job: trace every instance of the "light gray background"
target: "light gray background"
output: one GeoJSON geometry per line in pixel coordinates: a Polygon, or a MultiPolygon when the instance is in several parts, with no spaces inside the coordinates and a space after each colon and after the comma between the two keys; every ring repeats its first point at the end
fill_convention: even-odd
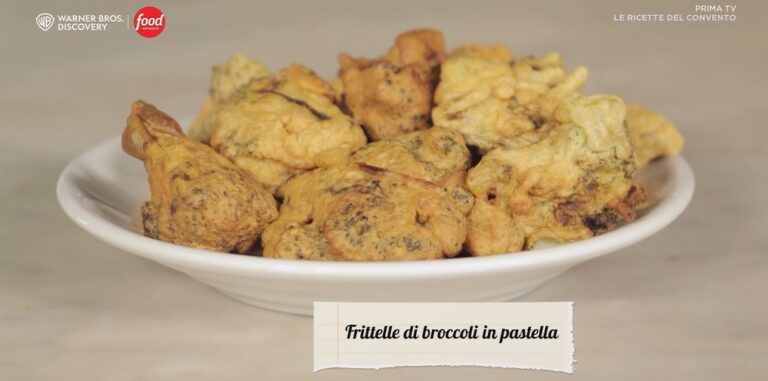
{"type": "Polygon", "coordinates": [[[693,12],[694,2],[666,2],[476,1],[319,1],[267,3],[249,2],[156,1],[167,17],[167,28],[157,39],[145,39],[119,25],[104,33],[39,31],[33,22],[37,13],[134,13],[142,2],[6,1],[0,13],[0,127],[0,379],[118,380],[341,379],[529,379],[534,380],[761,379],[768,373],[768,341],[766,204],[766,127],[767,6],[739,0],[736,23],[625,24],[612,22],[614,12],[693,12]],[[562,51],[570,68],[581,63],[592,70],[587,91],[616,93],[628,100],[648,105],[677,123],[687,139],[685,154],[697,175],[697,191],[689,210],[670,227],[643,243],[577,267],[523,298],[530,301],[574,300],[577,367],[573,376],[547,372],[472,368],[422,368],[375,371],[331,370],[312,375],[312,319],[262,310],[232,301],[176,272],[102,244],[71,223],[60,210],[53,194],[56,178],[67,161],[87,147],[121,132],[131,101],[140,97],[179,117],[194,114],[205,97],[210,66],[238,50],[253,56],[275,69],[292,62],[306,63],[328,77],[334,74],[338,51],[369,56],[381,54],[399,31],[420,25],[443,28],[450,47],[468,41],[503,42],[520,54],[562,51]]]}

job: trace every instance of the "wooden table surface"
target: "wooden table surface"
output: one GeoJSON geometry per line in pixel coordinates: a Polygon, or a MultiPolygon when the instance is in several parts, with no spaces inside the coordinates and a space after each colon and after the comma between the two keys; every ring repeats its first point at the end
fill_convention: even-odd
{"type": "Polygon", "coordinates": [[[50,0],[46,3],[18,1],[4,3],[1,20],[0,127],[0,380],[185,380],[274,379],[359,380],[420,379],[645,380],[765,379],[768,375],[768,248],[766,188],[768,181],[766,106],[768,51],[765,3],[739,1],[735,23],[616,23],[614,13],[692,13],[695,2],[668,2],[442,1],[311,1],[274,4],[206,2],[155,2],[167,15],[167,28],[157,39],[145,39],[120,25],[103,32],[38,31],[34,21],[38,13],[134,13],[139,4],[50,0]],[[656,110],[677,123],[688,141],[684,154],[694,169],[698,186],[690,208],[665,231],[624,251],[580,265],[523,298],[528,301],[575,301],[576,374],[461,367],[394,369],[380,371],[332,370],[312,374],[312,319],[262,310],[229,299],[179,273],[100,243],[70,222],[57,205],[54,192],[56,178],[66,163],[85,148],[121,132],[131,101],[140,97],[180,117],[194,114],[206,94],[210,66],[239,50],[275,68],[294,62],[306,63],[328,77],[336,72],[338,51],[368,56],[380,54],[400,30],[420,26],[441,27],[450,46],[472,41],[505,43],[519,54],[562,51],[568,66],[586,65],[592,74],[586,91],[615,93],[656,110]]]}

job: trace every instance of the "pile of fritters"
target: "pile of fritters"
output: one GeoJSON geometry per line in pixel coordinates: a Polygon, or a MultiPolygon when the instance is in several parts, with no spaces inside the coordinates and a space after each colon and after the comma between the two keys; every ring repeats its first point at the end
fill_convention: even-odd
{"type": "Polygon", "coordinates": [[[586,67],[566,71],[561,55],[515,57],[508,48],[497,45],[468,44],[445,53],[442,32],[425,28],[400,34],[391,48],[379,58],[368,59],[339,54],[339,76],[329,83],[304,66],[293,64],[274,74],[259,62],[238,53],[213,69],[209,96],[186,137],[173,119],[140,100],[133,105],[123,137],[123,150],[145,162],[152,197],[142,208],[143,228],[147,236],[182,245],[224,252],[260,254],[253,246],[260,239],[264,257],[292,259],[366,261],[438,259],[465,254],[478,256],[524,251],[588,238],[636,218],[636,211],[648,205],[645,190],[635,179],[636,172],[657,157],[676,155],[682,149],[683,139],[672,123],[640,106],[626,105],[617,95],[586,95],[581,90],[587,79],[586,67]]]}

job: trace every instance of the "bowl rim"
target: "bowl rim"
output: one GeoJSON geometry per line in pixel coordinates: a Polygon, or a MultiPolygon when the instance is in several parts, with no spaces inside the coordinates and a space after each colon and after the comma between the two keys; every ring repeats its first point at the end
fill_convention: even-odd
{"type": "Polygon", "coordinates": [[[438,260],[383,262],[305,261],[229,254],[182,246],[150,238],[136,232],[117,225],[107,219],[88,210],[83,201],[94,199],[76,185],[73,174],[77,169],[105,165],[110,160],[92,160],[102,155],[114,155],[113,149],[119,150],[119,135],[94,145],[78,155],[68,163],[59,177],[56,187],[57,199],[64,212],[79,226],[102,241],[137,255],[157,261],[180,270],[187,268],[228,274],[255,275],[272,278],[323,278],[328,277],[381,279],[423,277],[447,277],[462,274],[522,271],[546,267],[571,265],[627,247],[661,230],[677,218],[686,208],[693,196],[695,185],[694,175],[688,163],[680,156],[659,159],[670,162],[671,174],[666,195],[652,209],[635,221],[603,234],[583,240],[547,248],[528,251],[487,256],[454,258],[438,260]]]}

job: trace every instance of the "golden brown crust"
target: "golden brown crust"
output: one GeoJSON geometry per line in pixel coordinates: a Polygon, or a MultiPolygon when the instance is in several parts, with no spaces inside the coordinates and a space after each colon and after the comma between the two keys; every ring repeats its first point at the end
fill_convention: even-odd
{"type": "Polygon", "coordinates": [[[484,152],[498,146],[518,146],[537,141],[556,123],[553,114],[556,107],[570,94],[577,93],[586,80],[587,68],[579,67],[569,74],[564,70],[562,58],[559,54],[552,53],[542,58],[526,57],[510,61],[506,58],[512,54],[498,46],[486,47],[476,44],[458,48],[442,65],[439,85],[435,93],[436,106],[432,112],[433,125],[452,129],[461,132],[468,144],[479,148],[484,152]]]}
{"type": "Polygon", "coordinates": [[[437,80],[436,72],[445,57],[443,37],[441,32],[429,29],[409,31],[398,36],[394,44],[382,58],[373,60],[352,57],[344,53],[339,55],[340,70],[339,75],[343,85],[343,100],[357,122],[364,127],[369,137],[374,141],[390,139],[401,134],[429,127],[432,104],[432,96],[437,80]]]}
{"type": "Polygon", "coordinates": [[[371,165],[442,185],[448,185],[452,183],[462,183],[470,163],[470,154],[462,137],[458,132],[441,128],[432,128],[402,135],[390,140],[371,143],[358,151],[351,157],[351,161],[371,165]]]}
{"type": "Polygon", "coordinates": [[[331,86],[307,68],[299,65],[290,65],[273,77],[255,80],[242,88],[222,106],[218,114],[215,130],[211,138],[211,146],[251,174],[264,188],[273,193],[292,176],[311,169],[345,162],[351,153],[365,145],[366,139],[362,129],[358,126],[334,104],[334,95],[331,86]]]}
{"type": "Polygon", "coordinates": [[[513,58],[512,52],[506,47],[502,45],[488,45],[476,43],[470,43],[458,47],[451,51],[450,57],[457,57],[461,56],[466,57],[471,57],[493,62],[510,63],[513,58]]]}
{"type": "Polygon", "coordinates": [[[271,74],[268,68],[258,61],[247,57],[237,52],[223,64],[214,66],[211,75],[209,95],[202,107],[197,118],[193,122],[189,131],[189,138],[208,144],[214,129],[218,111],[222,104],[240,88],[255,79],[269,77],[271,74]]]}
{"type": "Polygon", "coordinates": [[[526,146],[492,149],[468,175],[467,184],[476,198],[477,219],[470,218],[471,223],[477,221],[479,226],[470,227],[468,249],[477,256],[541,247],[545,245],[564,243],[589,237],[601,231],[604,225],[613,225],[622,218],[630,220],[635,217],[627,203],[635,200],[627,197],[632,189],[635,168],[629,136],[624,126],[625,106],[617,96],[569,96],[555,113],[557,124],[540,141],[526,146]],[[487,228],[485,217],[507,222],[496,228],[487,228]],[[503,212],[507,217],[499,217],[503,212]]]}
{"type": "Polygon", "coordinates": [[[497,208],[486,199],[477,198],[468,217],[468,232],[465,247],[473,255],[480,256],[521,251],[525,243],[525,233],[512,217],[501,208],[497,208]]]}
{"type": "Polygon", "coordinates": [[[185,138],[182,130],[178,123],[172,118],[166,114],[160,111],[152,105],[139,100],[133,103],[121,140],[122,148],[125,152],[138,159],[143,160],[146,158],[146,151],[150,144],[157,142],[159,140],[165,141],[182,140],[185,138]]]}
{"type": "Polygon", "coordinates": [[[151,199],[141,207],[145,235],[177,244],[216,251],[245,253],[250,249],[268,223],[277,218],[276,202],[271,195],[262,190],[253,179],[229,161],[204,144],[188,139],[182,132],[177,122],[151,105],[137,100],[133,105],[123,136],[123,149],[128,153],[144,161],[150,185],[151,199]]]}
{"type": "Polygon", "coordinates": [[[415,29],[403,33],[397,36],[394,44],[385,55],[384,59],[396,65],[401,66],[415,65],[427,68],[433,68],[441,64],[445,57],[444,40],[442,32],[432,29],[415,29]]]}
{"type": "Polygon", "coordinates": [[[676,155],[682,150],[684,143],[683,137],[671,122],[659,115],[643,107],[631,104],[627,106],[627,114],[626,119],[630,134],[632,138],[635,149],[635,158],[639,167],[644,167],[655,158],[676,155]]]}
{"type": "Polygon", "coordinates": [[[540,248],[590,237],[637,218],[635,212],[649,204],[649,198],[634,172],[656,157],[675,155],[681,151],[684,141],[671,122],[639,106],[626,106],[618,97],[606,95],[586,96],[580,91],[588,75],[583,66],[567,73],[561,56],[554,52],[542,57],[516,57],[503,45],[467,44],[454,49],[446,59],[442,33],[431,28],[402,32],[385,54],[375,60],[339,54],[339,75],[328,83],[304,66],[292,64],[274,75],[263,65],[238,53],[212,71],[210,93],[186,137],[175,120],[143,101],[134,102],[122,139],[123,151],[145,162],[152,198],[141,207],[145,235],[183,245],[219,251],[248,252],[261,233],[264,257],[295,259],[362,261],[413,260],[453,257],[463,248],[473,255],[488,255],[540,248]],[[283,198],[279,214],[272,194],[283,198]]]}
{"type": "Polygon", "coordinates": [[[466,235],[466,215],[471,207],[471,195],[463,195],[464,199],[434,184],[371,166],[353,164],[319,169],[298,176],[288,182],[282,191],[285,197],[280,210],[280,217],[266,229],[263,235],[264,256],[282,258],[362,261],[405,260],[432,259],[455,255],[460,251],[466,235]]]}

